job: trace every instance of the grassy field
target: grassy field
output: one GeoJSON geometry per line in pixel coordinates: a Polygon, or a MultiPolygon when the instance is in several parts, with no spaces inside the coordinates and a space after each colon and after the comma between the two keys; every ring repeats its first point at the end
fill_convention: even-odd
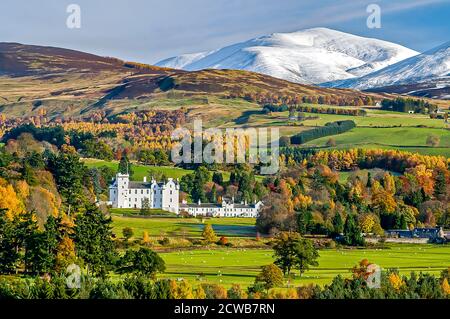
{"type": "MultiPolygon", "coordinates": [[[[349,276],[351,268],[361,260],[365,258],[385,269],[396,268],[403,274],[408,274],[412,271],[419,272],[428,272],[438,275],[440,271],[450,266],[450,246],[418,245],[396,244],[398,245],[389,245],[390,249],[365,249],[343,250],[330,249],[320,250],[319,266],[312,269],[304,274],[302,278],[295,276],[295,284],[304,284],[311,283],[324,284],[328,283],[337,275],[349,276]]],[[[205,281],[229,285],[235,283],[247,286],[252,283],[261,266],[273,263],[273,251],[265,249],[220,249],[214,250],[178,251],[160,254],[166,262],[167,270],[163,277],[188,279],[193,282],[198,282],[200,275],[205,281]]]]}
{"type": "Polygon", "coordinates": [[[122,229],[125,227],[130,227],[133,229],[135,238],[142,238],[143,232],[147,231],[150,236],[166,236],[175,237],[179,236],[200,237],[205,224],[210,223],[218,236],[237,237],[255,237],[256,233],[255,226],[255,219],[251,218],[215,218],[205,219],[203,224],[200,219],[192,218],[150,218],[128,217],[113,215],[113,232],[122,237],[122,229]]]}
{"type": "MultiPolygon", "coordinates": [[[[322,126],[329,122],[344,120],[352,120],[360,127],[379,127],[398,126],[415,127],[420,125],[432,128],[442,128],[446,127],[446,123],[441,119],[431,119],[428,115],[420,114],[411,114],[407,113],[368,109],[367,112],[367,116],[354,116],[327,114],[307,113],[303,113],[307,116],[318,117],[317,119],[306,120],[301,122],[305,127],[316,126],[322,126]]],[[[260,114],[256,113],[250,116],[245,124],[249,126],[258,126],[262,125],[277,126],[282,126],[287,124],[289,115],[287,111],[285,112],[275,112],[271,114],[260,114]]],[[[317,107],[317,105],[312,105],[313,107],[317,107]]]]}
{"type": "MultiPolygon", "coordinates": [[[[437,274],[442,270],[450,266],[450,246],[401,244],[387,244],[388,249],[320,249],[319,266],[306,273],[302,278],[296,277],[294,283],[299,284],[313,283],[325,284],[338,274],[349,276],[351,268],[359,261],[365,258],[385,269],[396,268],[403,274],[408,274],[412,271],[423,271],[437,274]]],[[[167,270],[163,277],[188,279],[194,283],[200,280],[222,284],[227,286],[236,283],[246,286],[252,283],[261,266],[274,262],[272,249],[226,248],[218,248],[214,246],[210,248],[199,247],[186,250],[175,249],[169,252],[162,252],[161,255],[166,262],[167,270]]],[[[134,231],[134,239],[142,238],[143,231],[147,231],[150,236],[166,236],[173,238],[185,236],[200,238],[205,223],[211,223],[218,236],[228,236],[231,241],[242,238],[254,238],[256,231],[254,226],[255,220],[246,218],[214,218],[208,219],[203,223],[197,219],[167,218],[142,218],[124,217],[113,215],[113,230],[120,238],[124,227],[131,227],[134,231]]]]}
{"type": "MultiPolygon", "coordinates": [[[[333,136],[336,142],[336,148],[351,148],[355,147],[370,148],[374,147],[379,148],[391,148],[422,153],[423,154],[442,155],[450,158],[450,130],[431,128],[403,127],[393,128],[375,128],[357,127],[345,133],[333,136]],[[429,135],[436,135],[440,137],[440,142],[439,147],[430,147],[426,145],[426,140],[429,135]]],[[[311,141],[305,144],[305,146],[314,147],[324,147],[330,136],[311,141]]]]}
{"type": "MultiPolygon", "coordinates": [[[[222,127],[277,127],[280,131],[280,135],[290,136],[306,130],[332,122],[342,120],[353,120],[358,127],[348,132],[333,136],[337,143],[337,148],[349,148],[353,147],[370,148],[380,148],[397,149],[431,155],[442,155],[450,158],[450,134],[449,125],[441,119],[431,119],[428,115],[404,113],[370,109],[366,110],[368,116],[351,116],[327,114],[305,113],[306,116],[312,116],[318,118],[299,122],[288,120],[288,112],[276,112],[269,114],[264,114],[256,109],[252,111],[247,110],[247,116],[242,117],[242,121],[234,123],[224,123],[222,127]],[[429,135],[438,135],[441,140],[439,147],[427,147],[426,140],[429,135]]],[[[326,137],[304,144],[309,147],[324,147],[330,137],[326,137]]]]}
{"type": "MultiPolygon", "coordinates": [[[[158,172],[163,173],[166,177],[171,178],[180,178],[185,175],[190,173],[193,171],[184,169],[168,166],[149,166],[145,165],[133,164],[133,174],[130,179],[138,180],[142,180],[144,176],[148,176],[151,174],[148,172],[158,172]]],[[[106,161],[94,159],[84,159],[86,166],[91,167],[97,167],[106,166],[116,171],[118,167],[118,161],[106,161]]]]}

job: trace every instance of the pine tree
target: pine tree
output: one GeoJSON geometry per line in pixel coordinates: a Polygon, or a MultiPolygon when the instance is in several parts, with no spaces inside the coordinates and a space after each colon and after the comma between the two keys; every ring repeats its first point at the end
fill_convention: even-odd
{"type": "Polygon", "coordinates": [[[434,195],[436,198],[440,198],[443,195],[445,195],[447,186],[445,174],[443,170],[439,169],[436,174],[435,180],[434,191],[434,195]]]}
{"type": "Polygon", "coordinates": [[[7,209],[0,209],[0,261],[0,273],[11,273],[15,271],[17,267],[21,257],[20,253],[20,249],[17,236],[17,225],[18,221],[17,218],[10,220],[7,215],[7,209]]]}
{"type": "Polygon", "coordinates": [[[36,230],[33,233],[26,241],[26,254],[25,252],[26,269],[31,272],[36,274],[47,273],[55,270],[56,266],[56,260],[57,252],[60,236],[58,229],[58,223],[59,221],[52,216],[49,216],[45,225],[45,228],[43,232],[36,230]]]}
{"type": "Polygon", "coordinates": [[[76,218],[75,223],[75,243],[78,256],[83,259],[88,266],[89,271],[96,275],[105,276],[114,259],[115,255],[114,244],[112,240],[112,222],[111,218],[107,217],[94,205],[88,205],[84,213],[79,214],[76,218]]]}
{"type": "Polygon", "coordinates": [[[118,173],[125,174],[129,174],[131,177],[133,174],[133,168],[131,163],[128,158],[126,154],[123,154],[120,160],[118,168],[118,173]]]}
{"type": "Polygon", "coordinates": [[[350,246],[360,246],[364,245],[364,239],[362,236],[362,234],[360,229],[355,221],[353,214],[349,214],[348,213],[347,218],[345,223],[343,233],[344,231],[343,243],[350,246]]]}
{"type": "Polygon", "coordinates": [[[344,224],[341,216],[339,212],[336,212],[332,220],[333,230],[334,235],[338,235],[342,233],[344,229],[344,224]]]}

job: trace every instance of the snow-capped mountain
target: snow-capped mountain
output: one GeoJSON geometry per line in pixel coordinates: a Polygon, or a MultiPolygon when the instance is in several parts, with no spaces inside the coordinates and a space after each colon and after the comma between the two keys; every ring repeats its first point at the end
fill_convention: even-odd
{"type": "Polygon", "coordinates": [[[409,58],[362,77],[329,83],[325,83],[324,86],[349,88],[364,89],[397,85],[411,84],[438,80],[442,83],[443,78],[450,76],[450,41],[421,54],[409,58]]]}
{"type": "Polygon", "coordinates": [[[298,83],[311,84],[354,78],[368,74],[405,59],[418,54],[418,52],[393,43],[376,39],[362,37],[326,28],[313,28],[290,33],[277,33],[252,39],[245,42],[235,44],[213,51],[182,55],[160,61],[155,65],[173,68],[179,68],[190,71],[210,68],[221,69],[239,69],[257,72],[298,83]]]}

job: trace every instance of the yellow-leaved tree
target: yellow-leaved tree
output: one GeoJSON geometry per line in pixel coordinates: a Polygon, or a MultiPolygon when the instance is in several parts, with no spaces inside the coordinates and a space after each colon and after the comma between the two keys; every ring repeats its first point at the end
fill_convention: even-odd
{"type": "Polygon", "coordinates": [[[17,194],[12,185],[7,183],[6,180],[0,178],[0,208],[7,209],[6,215],[8,219],[12,220],[14,216],[15,216],[24,212],[24,206],[22,202],[17,195],[17,194]]]}

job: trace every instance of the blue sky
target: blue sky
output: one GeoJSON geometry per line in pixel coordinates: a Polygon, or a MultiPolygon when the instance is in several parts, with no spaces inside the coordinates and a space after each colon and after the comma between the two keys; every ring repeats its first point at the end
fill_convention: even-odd
{"type": "Polygon", "coordinates": [[[313,27],[327,27],[363,36],[373,37],[398,43],[419,51],[424,51],[450,40],[450,0],[281,0],[121,0],[41,0],[37,1],[19,0],[0,0],[0,42],[17,42],[31,44],[59,46],[93,53],[149,63],[178,54],[214,49],[258,36],[275,32],[287,32],[313,27]],[[366,6],[376,2],[381,8],[382,29],[368,29],[366,25],[366,6]],[[71,2],[81,6],[81,29],[67,29],[66,24],[67,15],[66,8],[71,2]]]}

